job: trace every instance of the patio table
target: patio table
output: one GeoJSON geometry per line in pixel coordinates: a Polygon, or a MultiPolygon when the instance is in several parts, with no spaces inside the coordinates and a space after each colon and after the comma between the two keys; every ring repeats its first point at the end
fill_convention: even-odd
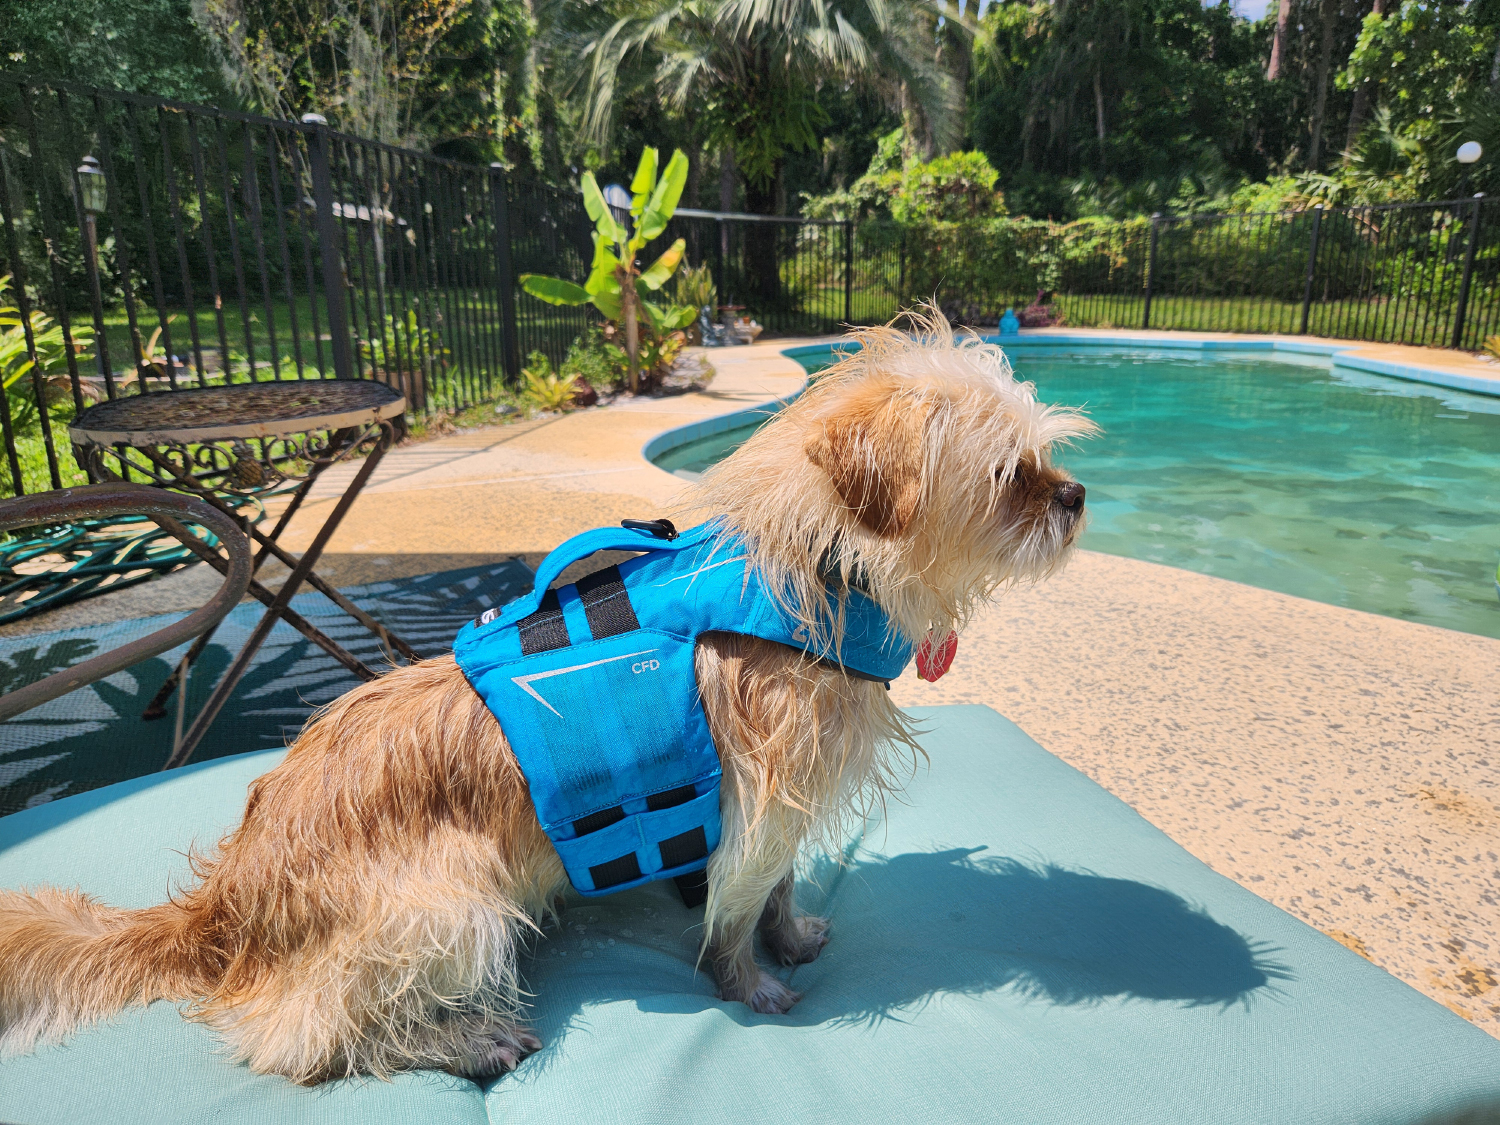
{"type": "MultiPolygon", "coordinates": [[[[292,609],[288,603],[304,582],[323,594],[378,638],[392,658],[418,659],[417,652],[314,572],[326,545],[403,426],[406,399],[387,385],[367,380],[310,380],[237,384],[129,396],[94,405],[79,414],[68,430],[78,459],[94,481],[134,480],[196,495],[237,520],[257,546],[249,592],[268,608],[257,626],[163,766],[167,770],[188,761],[278,619],[286,621],[363,680],[375,679],[375,672],[292,609]],[[364,461],[300,559],[279,545],[279,539],[325,469],[364,453],[364,461]],[[264,509],[265,500],[291,495],[268,535],[238,508],[264,509]],[[292,571],[279,590],[274,593],[253,578],[265,561],[274,556],[292,571]]],[[[165,714],[164,703],[206,647],[213,633],[202,633],[142,716],[151,719],[165,714]]],[[[198,554],[223,573],[228,564],[217,552],[204,550],[198,554]]]]}

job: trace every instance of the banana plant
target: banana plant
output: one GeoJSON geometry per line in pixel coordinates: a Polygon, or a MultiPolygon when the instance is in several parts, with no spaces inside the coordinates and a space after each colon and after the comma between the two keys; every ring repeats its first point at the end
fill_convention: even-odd
{"type": "Polygon", "coordinates": [[[633,195],[630,232],[615,218],[591,172],[584,172],[580,182],[587,214],[596,226],[593,233],[594,255],[590,276],[582,286],[560,278],[524,273],[518,279],[525,292],[549,304],[575,306],[592,303],[607,319],[623,324],[628,364],[628,385],[632,393],[639,389],[641,318],[645,319],[656,337],[688,326],[698,313],[692,306],[660,306],[649,298],[669,280],[683,259],[685,241],[679,238],[647,268],[641,271],[636,258],[643,248],[663,232],[680,199],[688,173],[688,159],[677,149],[658,178],[658,150],[648,147],[643,150],[631,187],[633,195]]]}

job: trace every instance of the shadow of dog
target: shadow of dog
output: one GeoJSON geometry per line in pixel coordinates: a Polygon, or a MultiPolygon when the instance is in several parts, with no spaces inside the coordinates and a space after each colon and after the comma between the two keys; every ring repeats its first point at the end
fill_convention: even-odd
{"type": "MultiPolygon", "coordinates": [[[[607,1002],[633,1002],[642,1012],[687,1014],[718,1008],[735,1023],[804,1026],[868,1023],[912,1013],[936,995],[979,995],[1007,989],[1024,1001],[1069,1006],[1124,999],[1188,1006],[1249,1004],[1253,997],[1275,993],[1275,980],[1292,979],[1291,969],[1271,959],[1268,943],[1256,943],[1174,893],[1149,884],[1038,862],[980,855],[981,847],[884,857],[862,854],[845,868],[826,861],[798,889],[803,910],[832,916],[832,941],[817,962],[796,969],[791,982],[805,997],[785,1016],[760,1016],[741,1004],[718,1002],[706,971],[695,971],[701,910],[688,911],[661,884],[605,898],[576,902],[522,965],[535,999],[534,1023],[548,1045],[587,1025],[586,1009],[607,1002]]],[[[546,1066],[546,1049],[526,1066],[546,1066]]]]}

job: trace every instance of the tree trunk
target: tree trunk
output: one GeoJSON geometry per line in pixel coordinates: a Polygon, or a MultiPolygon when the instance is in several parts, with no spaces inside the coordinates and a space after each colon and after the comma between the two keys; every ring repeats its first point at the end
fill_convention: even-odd
{"type": "Polygon", "coordinates": [[[639,390],[639,334],[636,301],[636,297],[633,291],[634,277],[627,277],[626,284],[622,286],[622,308],[624,323],[628,364],[628,389],[633,394],[639,390]]]}
{"type": "Polygon", "coordinates": [[[1318,171],[1332,53],[1332,43],[1339,0],[1323,0],[1321,7],[1321,35],[1320,54],[1316,80],[1317,90],[1311,128],[1311,133],[1307,166],[1310,171],[1318,171]]]}
{"type": "Polygon", "coordinates": [[[688,206],[696,209],[701,207],[701,188],[702,172],[701,151],[696,144],[691,144],[688,148],[686,154],[689,160],[689,169],[683,198],[688,206]]]}
{"type": "MultiPolygon", "coordinates": [[[[968,99],[972,70],[972,38],[956,23],[949,19],[940,30],[936,63],[953,77],[956,87],[968,99]]],[[[945,129],[942,147],[945,153],[952,150],[955,144],[965,147],[972,147],[964,144],[967,126],[960,126],[956,137],[951,135],[953,129],[945,129]]],[[[972,3],[968,6],[970,12],[977,12],[978,3],[972,3]]]]}
{"type": "Polygon", "coordinates": [[[1274,81],[1280,76],[1284,67],[1291,7],[1291,0],[1279,0],[1277,18],[1270,58],[1267,71],[1267,78],[1274,81]]]}
{"type": "MultiPolygon", "coordinates": [[[[1355,89],[1350,114],[1345,148],[1349,151],[1353,149],[1368,112],[1370,95],[1373,83],[1367,81],[1362,83],[1355,89]]],[[[1385,0],[1373,0],[1371,11],[1378,17],[1384,17],[1385,0]]],[[[1497,45],[1496,66],[1500,66],[1500,45],[1497,45]]],[[[1492,86],[1496,80],[1492,70],[1492,86]]]]}
{"type": "Polygon", "coordinates": [[[1099,166],[1102,174],[1105,168],[1105,144],[1106,138],[1105,109],[1102,88],[1102,79],[1100,69],[1096,66],[1093,79],[1093,88],[1095,100],[1096,118],[1096,131],[1099,149],[1099,166]]]}
{"type": "MultiPolygon", "coordinates": [[[[752,310],[764,314],[776,306],[780,295],[778,254],[776,237],[780,224],[773,222],[746,222],[744,235],[746,299],[754,306],[752,310]]],[[[775,210],[777,174],[763,181],[745,179],[746,210],[755,214],[772,215],[775,210]]],[[[778,160],[777,173],[781,170],[778,160]]]]}
{"type": "Polygon", "coordinates": [[[738,180],[735,154],[732,146],[725,146],[720,152],[719,210],[723,212],[730,212],[734,210],[737,179],[738,180]]]}

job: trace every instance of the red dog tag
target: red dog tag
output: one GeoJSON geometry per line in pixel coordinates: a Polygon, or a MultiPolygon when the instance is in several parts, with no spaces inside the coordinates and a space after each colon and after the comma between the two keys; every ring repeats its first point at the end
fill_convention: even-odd
{"type": "Polygon", "coordinates": [[[936,681],[949,670],[956,655],[958,637],[955,631],[950,631],[938,645],[933,646],[931,634],[921,642],[916,654],[916,659],[919,678],[929,682],[936,681]]]}

